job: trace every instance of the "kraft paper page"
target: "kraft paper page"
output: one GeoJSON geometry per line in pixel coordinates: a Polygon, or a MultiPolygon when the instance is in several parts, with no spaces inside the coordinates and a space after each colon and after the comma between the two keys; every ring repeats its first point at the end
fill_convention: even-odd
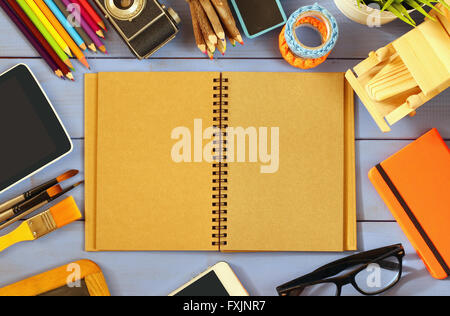
{"type": "MultiPolygon", "coordinates": [[[[272,154],[272,162],[264,164],[260,161],[255,163],[229,162],[227,212],[227,245],[220,248],[225,251],[344,251],[344,76],[339,73],[331,74],[251,73],[224,73],[223,77],[229,79],[229,126],[256,127],[268,127],[268,137],[271,141],[267,151],[272,154]],[[273,146],[271,135],[273,128],[279,128],[279,157],[274,159],[277,145],[273,146]],[[262,173],[262,165],[275,165],[272,169],[273,173],[262,173]],[[278,167],[273,161],[278,159],[278,167]]],[[[246,148],[249,153],[250,137],[247,136],[246,148]]],[[[227,144],[232,143],[232,135],[228,133],[227,144]]]]}
{"type": "Polygon", "coordinates": [[[212,243],[211,205],[212,169],[211,164],[206,162],[186,162],[176,163],[171,156],[172,148],[179,140],[170,138],[175,128],[186,128],[192,131],[195,119],[201,119],[206,128],[212,125],[213,80],[217,74],[207,73],[99,73],[98,78],[98,128],[97,153],[96,250],[218,250],[212,243]]]}

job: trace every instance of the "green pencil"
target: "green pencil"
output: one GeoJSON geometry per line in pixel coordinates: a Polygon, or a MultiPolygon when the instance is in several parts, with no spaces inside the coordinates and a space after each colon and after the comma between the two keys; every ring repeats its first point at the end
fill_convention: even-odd
{"type": "Polygon", "coordinates": [[[25,1],[26,0],[15,0],[30,19],[39,31],[44,37],[62,61],[68,66],[73,69],[74,69],[67,54],[63,51],[45,27],[25,1]]]}

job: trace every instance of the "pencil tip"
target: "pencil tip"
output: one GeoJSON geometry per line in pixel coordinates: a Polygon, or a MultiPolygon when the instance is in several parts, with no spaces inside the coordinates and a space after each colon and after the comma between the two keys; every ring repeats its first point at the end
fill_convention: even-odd
{"type": "Polygon", "coordinates": [[[81,60],[80,58],[81,63],[87,68],[90,69],[90,66],[87,61],[86,58],[82,58],[81,60]]]}
{"type": "Polygon", "coordinates": [[[74,81],[74,79],[73,74],[69,72],[69,73],[65,76],[72,81],[74,81]]]}

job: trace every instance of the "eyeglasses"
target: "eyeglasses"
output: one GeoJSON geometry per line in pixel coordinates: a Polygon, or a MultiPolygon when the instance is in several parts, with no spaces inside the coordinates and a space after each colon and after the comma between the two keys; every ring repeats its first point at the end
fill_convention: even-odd
{"type": "Polygon", "coordinates": [[[353,255],[331,263],[320,268],[309,274],[286,283],[276,288],[277,291],[280,296],[298,296],[302,295],[321,296],[340,296],[342,292],[342,287],[348,284],[352,284],[357,291],[364,295],[376,295],[384,292],[395,286],[400,280],[402,273],[402,263],[405,252],[402,244],[398,244],[353,255]]]}

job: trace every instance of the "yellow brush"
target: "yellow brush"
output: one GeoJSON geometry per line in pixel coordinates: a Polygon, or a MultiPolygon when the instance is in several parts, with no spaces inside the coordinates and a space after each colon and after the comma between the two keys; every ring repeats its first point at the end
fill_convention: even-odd
{"type": "Polygon", "coordinates": [[[69,197],[48,210],[24,222],[16,229],[7,235],[0,237],[0,252],[17,243],[24,241],[33,241],[77,220],[81,218],[82,216],[73,198],[74,197],[69,197]]]}

